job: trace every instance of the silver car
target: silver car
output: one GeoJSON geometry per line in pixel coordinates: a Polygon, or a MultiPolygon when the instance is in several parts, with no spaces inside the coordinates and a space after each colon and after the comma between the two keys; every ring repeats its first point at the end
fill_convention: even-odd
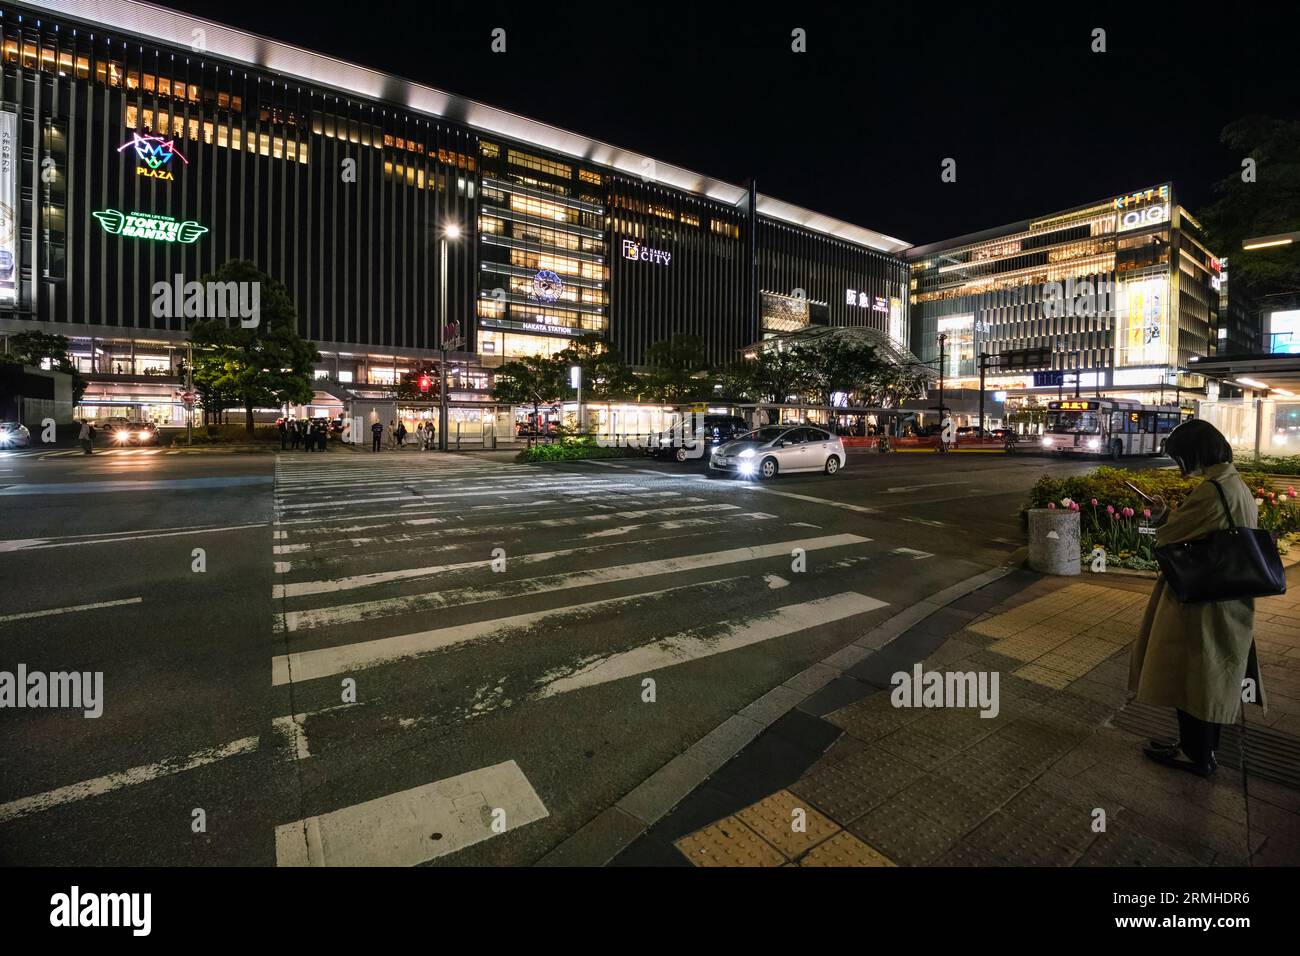
{"type": "Polygon", "coordinates": [[[0,449],[19,447],[28,447],[30,443],[30,432],[22,423],[10,421],[0,422],[0,449]]]}
{"type": "Polygon", "coordinates": [[[709,465],[711,470],[769,479],[781,472],[823,471],[832,476],[846,463],[845,448],[840,438],[816,427],[800,425],[765,426],[718,447],[711,455],[709,465]]]}

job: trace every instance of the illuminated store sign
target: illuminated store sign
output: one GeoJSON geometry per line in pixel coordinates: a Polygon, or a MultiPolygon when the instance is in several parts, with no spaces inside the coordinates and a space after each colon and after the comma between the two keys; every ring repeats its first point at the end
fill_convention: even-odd
{"type": "Polygon", "coordinates": [[[874,311],[889,314],[889,302],[885,297],[873,296],[867,292],[847,289],[845,301],[847,305],[862,308],[870,308],[874,311]]]}
{"type": "Polygon", "coordinates": [[[1168,221],[1170,214],[1169,203],[1161,205],[1148,206],[1121,212],[1118,217],[1117,232],[1123,232],[1160,224],[1168,221]]]}
{"type": "Polygon", "coordinates": [[[666,251],[650,248],[628,239],[623,239],[622,244],[623,257],[627,259],[645,261],[666,266],[670,264],[672,254],[666,251]]]}
{"type": "Polygon", "coordinates": [[[174,140],[148,134],[133,133],[133,138],[118,148],[119,153],[128,148],[133,148],[141,165],[137,166],[137,175],[173,182],[174,176],[170,169],[173,157],[179,158],[183,163],[188,164],[188,160],[174,147],[174,140]]]}
{"type": "Polygon", "coordinates": [[[100,223],[106,233],[140,239],[187,244],[192,244],[210,230],[194,221],[179,221],[169,216],[135,212],[129,214],[112,208],[91,213],[100,223]]]}
{"type": "Polygon", "coordinates": [[[1123,210],[1139,206],[1158,202],[1167,204],[1170,200],[1169,186],[1167,184],[1159,187],[1136,192],[1125,196],[1117,197],[1114,201],[1114,209],[1123,210]]]}

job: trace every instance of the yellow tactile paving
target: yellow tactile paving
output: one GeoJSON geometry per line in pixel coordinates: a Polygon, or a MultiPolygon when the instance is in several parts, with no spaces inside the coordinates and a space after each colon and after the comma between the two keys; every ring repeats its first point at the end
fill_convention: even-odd
{"type": "Polygon", "coordinates": [[[894,862],[866,843],[849,833],[841,831],[840,833],[820,844],[807,853],[799,862],[801,866],[810,867],[816,866],[829,867],[890,867],[897,866],[894,862]]]}
{"type": "Polygon", "coordinates": [[[1017,676],[1056,689],[1064,689],[1078,676],[1047,668],[1037,663],[1030,663],[1012,672],[1017,676]]]}
{"type": "Polygon", "coordinates": [[[674,844],[694,865],[704,867],[776,867],[784,864],[787,859],[735,816],[729,816],[705,828],[681,838],[674,844]]]}
{"type": "Polygon", "coordinates": [[[793,859],[835,834],[841,828],[831,820],[808,806],[806,801],[784,789],[739,812],[736,816],[756,833],[788,858],[793,859]],[[805,832],[795,832],[796,810],[803,810],[802,823],[805,832]]]}

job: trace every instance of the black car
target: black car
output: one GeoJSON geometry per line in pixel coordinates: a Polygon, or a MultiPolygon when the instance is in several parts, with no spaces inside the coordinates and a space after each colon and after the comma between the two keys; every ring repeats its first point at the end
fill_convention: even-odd
{"type": "Polygon", "coordinates": [[[109,447],[157,445],[159,440],[158,428],[151,422],[134,422],[124,418],[112,418],[95,423],[103,441],[109,447]]]}
{"type": "Polygon", "coordinates": [[[670,457],[679,462],[685,462],[693,458],[706,459],[711,449],[750,431],[750,426],[739,416],[708,414],[701,416],[688,417],[670,429],[653,437],[649,451],[655,458],[670,457]]]}

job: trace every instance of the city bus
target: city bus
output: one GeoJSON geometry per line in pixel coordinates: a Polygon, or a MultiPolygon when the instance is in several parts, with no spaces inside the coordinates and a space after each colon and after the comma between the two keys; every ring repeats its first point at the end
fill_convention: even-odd
{"type": "Polygon", "coordinates": [[[1172,406],[1143,405],[1133,400],[1102,398],[1052,401],[1048,403],[1047,423],[1041,444],[1044,450],[1065,454],[1108,456],[1115,460],[1127,456],[1164,454],[1165,441],[1169,434],[1179,423],[1192,417],[1190,410],[1172,406]]]}

